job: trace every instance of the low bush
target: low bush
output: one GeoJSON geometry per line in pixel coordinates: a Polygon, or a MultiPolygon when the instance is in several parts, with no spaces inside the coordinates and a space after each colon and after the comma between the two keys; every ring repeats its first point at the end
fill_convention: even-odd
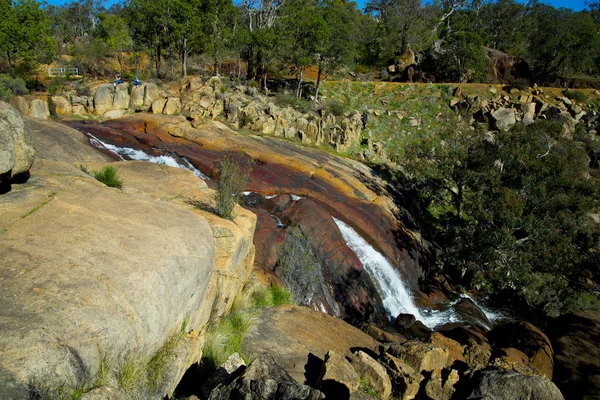
{"type": "Polygon", "coordinates": [[[282,92],[278,92],[275,96],[275,103],[281,107],[291,107],[298,111],[302,113],[308,113],[312,108],[312,102],[308,100],[302,98],[298,98],[292,94],[282,92]]]}
{"type": "Polygon", "coordinates": [[[92,171],[96,179],[101,182],[110,187],[122,188],[123,182],[119,176],[117,168],[109,165],[104,167],[100,170],[92,171]]]}
{"type": "Polygon", "coordinates": [[[587,103],[589,100],[588,96],[584,93],[580,91],[568,89],[563,92],[563,93],[566,97],[579,103],[587,103]]]}
{"type": "Polygon", "coordinates": [[[14,78],[9,75],[5,74],[0,74],[0,100],[8,102],[13,95],[24,95],[29,93],[28,89],[24,80],[20,78],[14,78]]]}
{"type": "Polygon", "coordinates": [[[292,294],[295,303],[304,305],[309,304],[314,295],[320,291],[321,283],[321,264],[316,256],[307,240],[298,227],[292,227],[287,229],[286,234],[286,238],[279,251],[279,265],[281,269],[281,277],[292,294]]]}
{"type": "Polygon", "coordinates": [[[226,157],[220,163],[220,177],[217,184],[216,205],[216,212],[220,217],[231,220],[235,218],[234,209],[235,205],[240,202],[245,185],[251,170],[249,162],[243,164],[238,162],[232,158],[226,157]]]}
{"type": "Polygon", "coordinates": [[[348,110],[347,109],[347,105],[342,102],[335,100],[328,100],[325,104],[325,111],[335,116],[341,116],[345,115],[348,110]]]}

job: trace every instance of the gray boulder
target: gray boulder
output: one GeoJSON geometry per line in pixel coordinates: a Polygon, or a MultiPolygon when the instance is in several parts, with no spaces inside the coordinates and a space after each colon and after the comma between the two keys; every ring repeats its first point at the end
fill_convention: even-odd
{"type": "Polygon", "coordinates": [[[476,372],[473,376],[470,383],[470,391],[466,398],[476,400],[565,400],[560,391],[553,382],[545,378],[538,376],[528,376],[501,369],[484,369],[476,372]]]}
{"type": "Polygon", "coordinates": [[[9,184],[17,174],[27,174],[33,162],[35,152],[29,130],[25,128],[24,122],[20,113],[8,103],[0,102],[0,176],[0,186],[9,184]]]}
{"type": "Polygon", "coordinates": [[[50,115],[48,107],[46,102],[44,102],[40,99],[35,99],[30,102],[28,116],[41,119],[47,119],[50,115]]]}
{"type": "Polygon", "coordinates": [[[160,96],[158,88],[156,84],[154,83],[147,83],[145,85],[144,100],[143,104],[146,106],[150,106],[155,100],[159,99],[160,96]]]}
{"type": "Polygon", "coordinates": [[[515,113],[513,109],[500,108],[491,113],[496,129],[506,131],[516,124],[515,113]]]}
{"type": "Polygon", "coordinates": [[[103,84],[97,88],[93,98],[94,111],[96,115],[102,115],[108,111],[112,109],[113,105],[114,92],[114,88],[113,84],[103,84]]]}
{"type": "Polygon", "coordinates": [[[123,110],[129,108],[130,98],[128,91],[128,83],[121,83],[115,88],[115,92],[112,107],[115,110],[123,110]]]}

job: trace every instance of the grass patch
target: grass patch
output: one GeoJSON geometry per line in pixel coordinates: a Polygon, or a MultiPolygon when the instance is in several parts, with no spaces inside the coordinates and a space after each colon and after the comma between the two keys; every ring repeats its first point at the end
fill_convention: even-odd
{"type": "Polygon", "coordinates": [[[589,100],[588,96],[584,93],[580,91],[568,89],[563,92],[564,96],[579,103],[587,103],[589,100]]]}
{"type": "MultiPolygon", "coordinates": [[[[22,216],[21,218],[25,218],[29,216],[47,204],[55,197],[57,193],[56,192],[52,192],[49,196],[48,194],[48,199],[32,209],[22,216]]],[[[3,230],[0,234],[2,234],[7,230],[3,230]]]]}
{"type": "Polygon", "coordinates": [[[243,338],[251,325],[253,314],[247,310],[235,310],[215,321],[207,330],[207,339],[204,347],[203,356],[201,362],[201,368],[209,371],[214,371],[227,360],[229,356],[236,352],[242,355],[241,343],[243,338]]]}
{"type": "Polygon", "coordinates": [[[126,394],[131,395],[139,391],[144,383],[146,362],[138,356],[130,355],[125,358],[118,367],[117,376],[117,383],[119,388],[123,390],[126,394]]]}
{"type": "Polygon", "coordinates": [[[118,173],[118,169],[115,167],[110,165],[106,166],[99,170],[93,171],[94,177],[99,181],[110,187],[122,188],[123,182],[118,173]]]}
{"type": "Polygon", "coordinates": [[[251,299],[252,308],[259,308],[263,307],[276,306],[293,303],[293,298],[291,292],[284,288],[278,285],[274,285],[268,287],[256,289],[252,292],[251,299]]]}
{"type": "Polygon", "coordinates": [[[179,332],[176,332],[170,335],[164,344],[154,356],[149,360],[147,368],[147,379],[148,385],[151,389],[158,390],[164,381],[165,376],[169,362],[175,353],[175,350],[181,341],[185,337],[187,326],[187,321],[185,319],[179,332]]]}

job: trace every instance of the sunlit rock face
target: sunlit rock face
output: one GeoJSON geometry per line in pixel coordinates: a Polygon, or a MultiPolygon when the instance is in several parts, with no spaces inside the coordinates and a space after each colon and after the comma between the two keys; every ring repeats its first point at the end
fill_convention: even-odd
{"type": "MultiPolygon", "coordinates": [[[[383,316],[381,305],[373,306],[373,301],[380,302],[367,275],[363,273],[361,264],[350,251],[337,249],[347,249],[331,216],[344,220],[378,250],[398,269],[414,290],[423,274],[421,267],[422,259],[427,252],[427,244],[423,242],[417,232],[409,229],[394,216],[401,214],[387,192],[385,182],[364,165],[349,159],[334,156],[323,151],[302,147],[284,140],[267,137],[238,135],[220,122],[209,121],[194,128],[183,116],[133,115],[128,117],[106,122],[102,125],[78,123],[71,125],[82,131],[91,133],[104,141],[121,146],[144,149],[148,152],[165,151],[184,157],[206,175],[215,179],[207,182],[213,186],[218,178],[218,163],[226,154],[253,167],[245,190],[269,196],[289,194],[311,200],[306,205],[301,202],[279,207],[278,216],[282,221],[287,218],[291,224],[301,226],[309,232],[314,245],[321,250],[322,256],[333,263],[323,273],[331,277],[331,287],[345,288],[345,292],[338,297],[342,317],[351,318],[377,319],[383,316]]],[[[270,205],[271,211],[257,212],[259,229],[256,241],[258,265],[271,270],[276,260],[276,252],[270,244],[282,243],[281,228],[272,216],[275,206],[270,205]]],[[[333,297],[340,291],[332,290],[333,297]]]]}

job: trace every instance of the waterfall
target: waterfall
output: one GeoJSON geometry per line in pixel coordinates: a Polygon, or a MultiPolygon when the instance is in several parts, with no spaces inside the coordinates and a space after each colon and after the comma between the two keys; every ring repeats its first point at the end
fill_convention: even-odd
{"type": "MultiPolygon", "coordinates": [[[[383,305],[391,321],[402,313],[413,314],[416,319],[424,323],[427,327],[432,328],[451,322],[459,322],[460,318],[452,307],[458,300],[449,305],[445,310],[439,310],[419,309],[415,304],[411,293],[399,272],[383,255],[376,250],[351,227],[339,219],[333,218],[351,250],[357,255],[376,287],[382,299],[383,305]]],[[[480,309],[484,312],[490,321],[502,318],[501,314],[491,312],[476,303],[480,309]]],[[[460,297],[467,297],[476,302],[466,294],[460,297]]]]}
{"type": "Polygon", "coordinates": [[[102,141],[90,133],[86,133],[90,138],[90,143],[97,148],[104,149],[120,157],[121,160],[132,160],[145,161],[163,165],[185,169],[192,171],[197,177],[203,180],[208,180],[210,179],[194,166],[188,159],[168,154],[164,154],[157,156],[150,155],[141,150],[125,147],[120,147],[109,144],[102,141]]]}

